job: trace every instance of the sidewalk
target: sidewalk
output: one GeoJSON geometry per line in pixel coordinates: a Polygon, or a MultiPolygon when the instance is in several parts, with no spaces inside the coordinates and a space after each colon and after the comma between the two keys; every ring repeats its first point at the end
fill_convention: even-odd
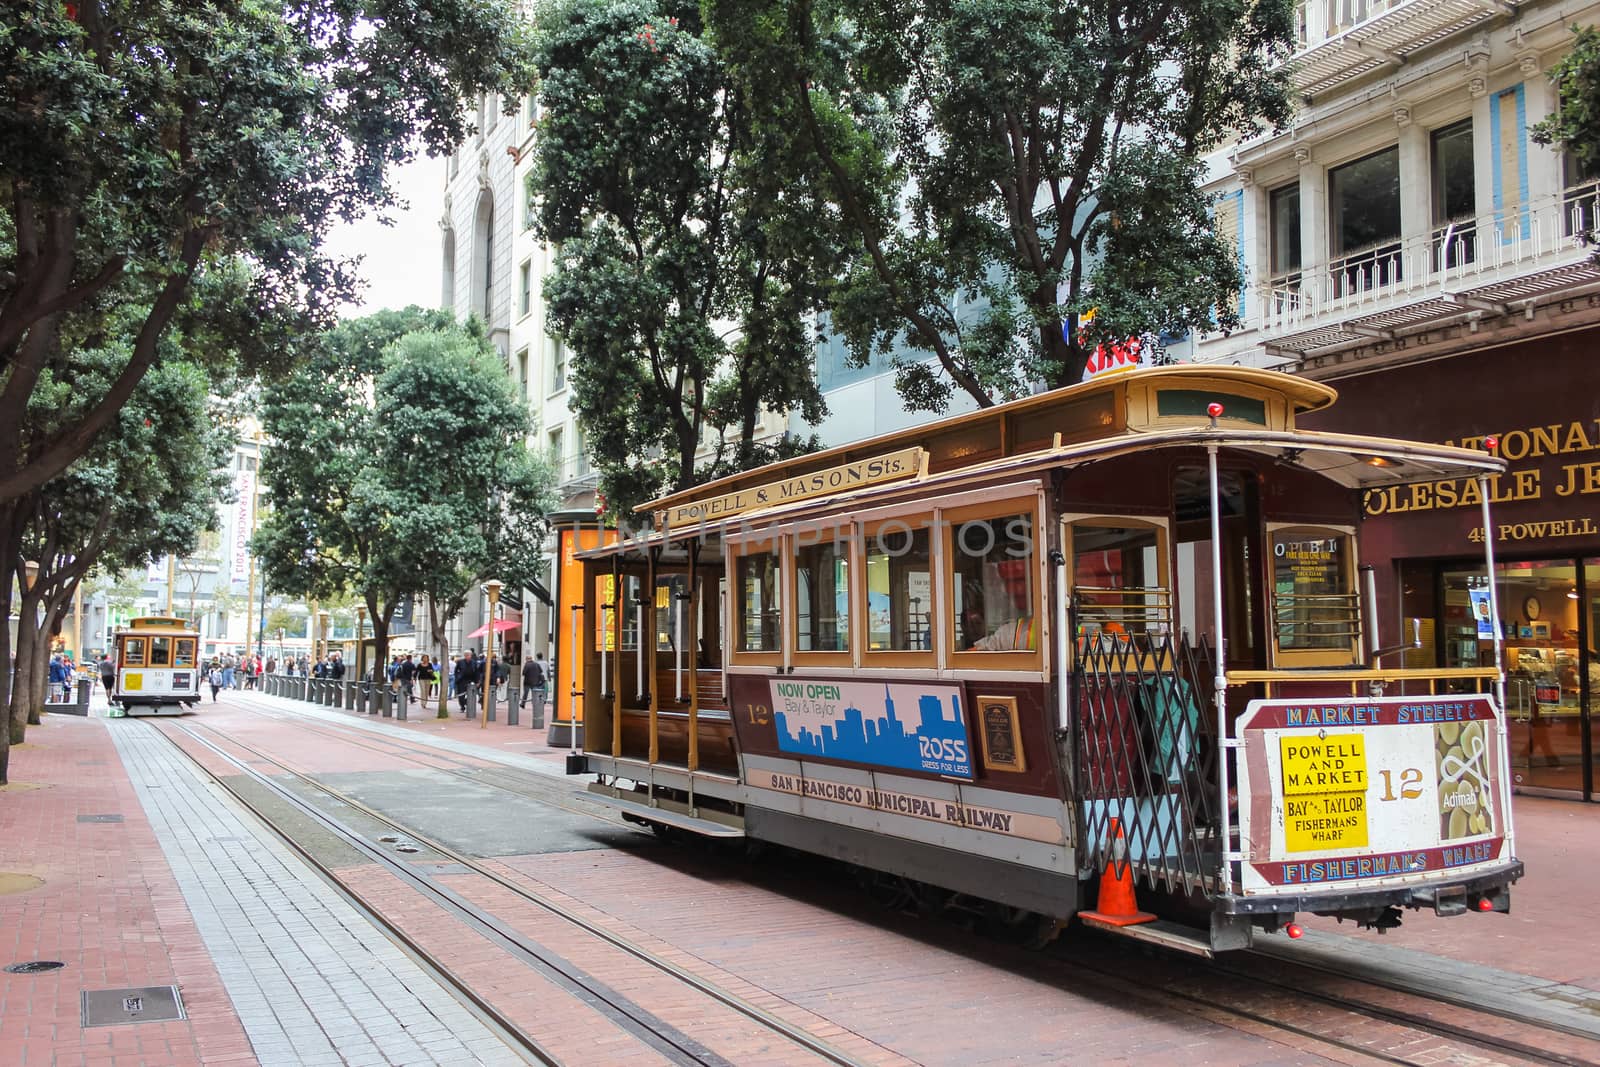
{"type": "Polygon", "coordinates": [[[11,782],[0,794],[0,967],[35,961],[57,961],[61,968],[31,975],[0,972],[0,1063],[6,1066],[264,1064],[274,1067],[522,1062],[471,1013],[253,819],[241,816],[166,743],[135,721],[106,719],[103,700],[88,717],[48,714],[11,758],[11,782]],[[112,1025],[81,1025],[80,996],[115,989],[108,1002],[119,1007],[128,991],[177,986],[183,1017],[163,1022],[116,1015],[112,1025]]]}

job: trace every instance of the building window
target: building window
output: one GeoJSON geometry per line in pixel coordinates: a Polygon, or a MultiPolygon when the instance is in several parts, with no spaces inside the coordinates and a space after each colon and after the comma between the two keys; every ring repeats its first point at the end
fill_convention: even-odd
{"type": "Polygon", "coordinates": [[[1430,153],[1433,237],[1433,264],[1437,270],[1474,262],[1476,249],[1476,228],[1473,219],[1476,213],[1472,122],[1470,118],[1432,132],[1430,153]]]}
{"type": "Polygon", "coordinates": [[[1570,150],[1562,155],[1563,195],[1563,216],[1564,234],[1569,237],[1588,233],[1600,225],[1600,157],[1586,163],[1570,150]]]}
{"type": "Polygon", "coordinates": [[[1302,264],[1301,238],[1300,189],[1297,182],[1269,192],[1270,238],[1270,268],[1274,281],[1292,274],[1297,275],[1302,264]]]}
{"type": "Polygon", "coordinates": [[[518,384],[524,397],[529,396],[529,349],[523,348],[517,353],[518,375],[518,384]]]}
{"type": "Polygon", "coordinates": [[[557,393],[566,388],[566,351],[564,343],[561,339],[552,337],[550,341],[551,355],[551,393],[557,393]]]}
{"type": "MultiPolygon", "coordinates": [[[[847,539],[804,545],[796,550],[797,636],[796,650],[802,652],[848,652],[850,648],[849,610],[850,586],[849,547],[847,539]]],[[[837,536],[847,537],[847,531],[837,531],[837,536]]]]}
{"type": "Polygon", "coordinates": [[[550,461],[560,474],[560,468],[564,461],[564,449],[563,428],[557,427],[548,432],[548,448],[550,461]]]}
{"type": "Polygon", "coordinates": [[[518,307],[520,316],[527,316],[531,310],[531,261],[526,261],[521,264],[519,271],[519,286],[518,307]]]}
{"type": "Polygon", "coordinates": [[[1336,297],[1393,284],[1400,278],[1400,182],[1398,146],[1391,147],[1329,171],[1329,183],[1331,251],[1334,257],[1331,267],[1336,297]]]}
{"type": "Polygon", "coordinates": [[[575,455],[574,460],[576,471],[576,477],[582,478],[588,476],[592,470],[588,454],[586,438],[581,425],[575,428],[575,455]]]}
{"type": "Polygon", "coordinates": [[[450,309],[454,307],[456,257],[455,238],[453,228],[444,231],[443,242],[442,267],[442,283],[440,304],[442,308],[450,309]]]}

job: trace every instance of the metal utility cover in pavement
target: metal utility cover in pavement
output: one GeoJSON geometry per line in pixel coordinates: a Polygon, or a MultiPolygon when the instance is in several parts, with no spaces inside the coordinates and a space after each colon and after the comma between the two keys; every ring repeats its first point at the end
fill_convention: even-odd
{"type": "Polygon", "coordinates": [[[81,1026],[86,1027],[116,1025],[144,1022],[181,1020],[185,1018],[180,995],[175,986],[147,987],[85,991],[81,991],[81,1026]]]}
{"type": "Polygon", "coordinates": [[[81,815],[77,816],[77,822],[82,823],[122,823],[124,818],[123,814],[93,814],[89,815],[81,815]]]}

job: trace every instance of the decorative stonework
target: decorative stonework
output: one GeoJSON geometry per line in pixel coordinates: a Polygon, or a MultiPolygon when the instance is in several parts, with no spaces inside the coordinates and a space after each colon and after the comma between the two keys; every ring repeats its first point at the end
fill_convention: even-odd
{"type": "Polygon", "coordinates": [[[1409,106],[1401,105],[1393,108],[1393,117],[1397,126],[1402,129],[1411,125],[1412,119],[1411,111],[1409,106]]]}
{"type": "Polygon", "coordinates": [[[1311,149],[1307,146],[1299,146],[1294,149],[1293,155],[1296,162],[1303,165],[1311,161],[1311,149]]]}
{"type": "Polygon", "coordinates": [[[1468,86],[1471,97],[1475,99],[1485,96],[1487,92],[1487,83],[1486,78],[1479,76],[1475,76],[1469,80],[1468,86]]]}

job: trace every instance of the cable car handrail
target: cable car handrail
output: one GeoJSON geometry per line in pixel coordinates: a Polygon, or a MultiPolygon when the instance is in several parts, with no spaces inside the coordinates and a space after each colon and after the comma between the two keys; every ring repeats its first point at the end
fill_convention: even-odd
{"type": "Polygon", "coordinates": [[[1358,682],[1367,681],[1399,682],[1410,681],[1492,680],[1499,675],[1494,667],[1426,668],[1370,668],[1360,667],[1336,668],[1291,668],[1230,670],[1226,672],[1226,679],[1229,686],[1247,684],[1316,681],[1358,682]]]}

